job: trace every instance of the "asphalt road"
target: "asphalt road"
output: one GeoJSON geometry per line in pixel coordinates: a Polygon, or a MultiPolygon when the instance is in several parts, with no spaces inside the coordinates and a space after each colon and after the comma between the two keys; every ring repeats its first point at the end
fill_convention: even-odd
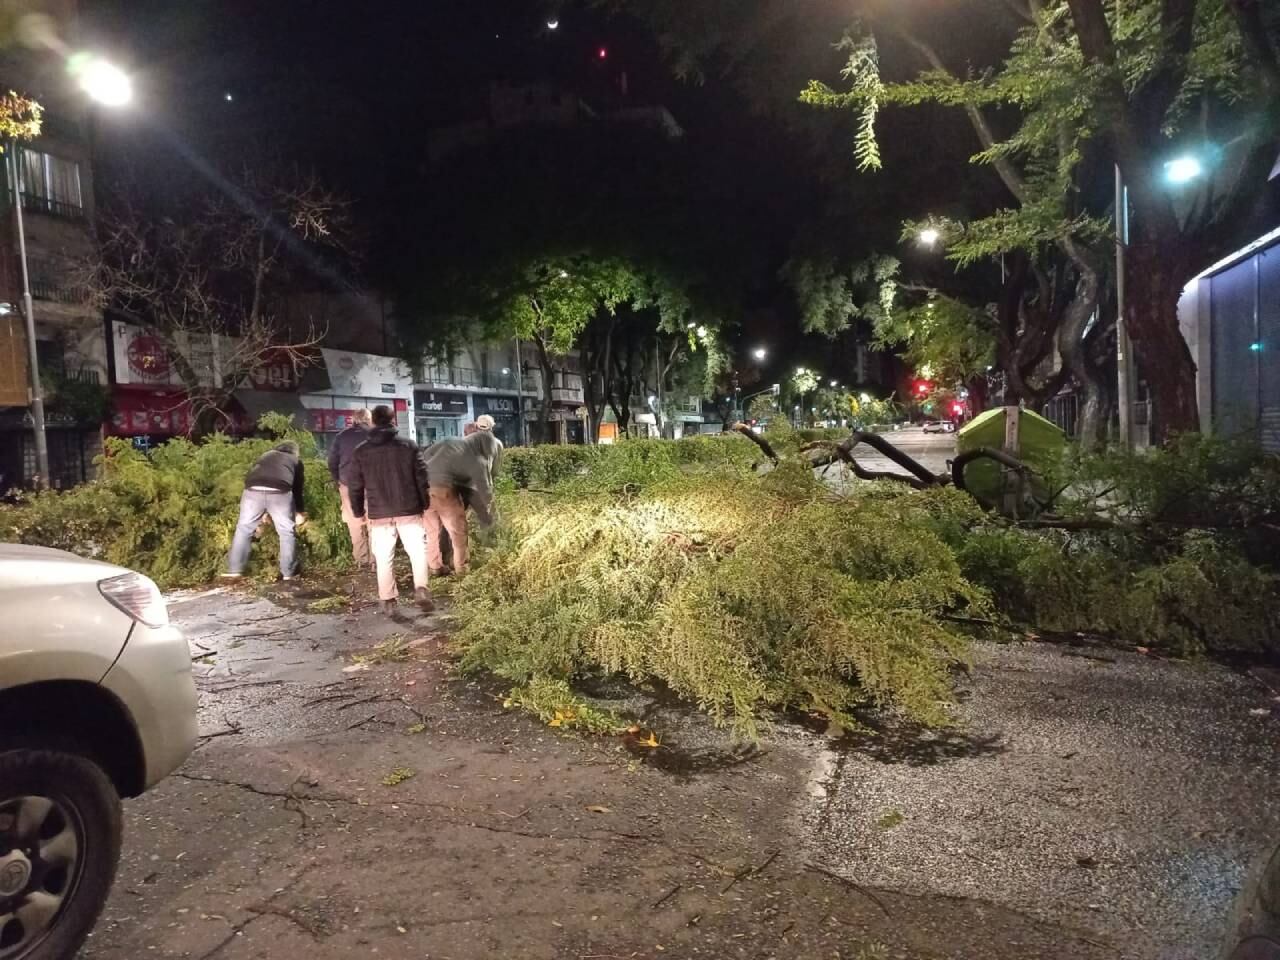
{"type": "MultiPolygon", "coordinates": [[[[947,460],[955,456],[955,434],[927,434],[919,427],[909,427],[884,434],[885,438],[906,454],[919,462],[934,473],[945,473],[948,469],[947,460]]],[[[907,472],[897,464],[868,447],[858,447],[852,452],[860,465],[870,470],[906,474],[907,472]]],[[[831,483],[838,486],[858,482],[842,464],[833,464],[824,469],[822,475],[831,483]]]]}
{"type": "Polygon", "coordinates": [[[942,960],[1188,960],[1210,956],[1245,865],[1280,828],[1280,702],[1261,683],[1218,667],[1030,643],[978,648],[975,670],[959,692],[965,728],[947,738],[902,731],[850,743],[779,723],[754,752],[732,744],[699,715],[653,692],[605,690],[660,736],[657,750],[623,739],[568,736],[504,707],[502,687],[454,677],[445,652],[448,617],[387,619],[375,614],[364,583],[349,610],[321,614],[310,607],[327,593],[304,584],[270,598],[221,590],[179,600],[172,609],[196,656],[204,739],[182,771],[127,807],[127,837],[120,878],[83,960],[348,960],[353,957],[424,958],[816,958],[942,960]],[[363,662],[392,636],[408,644],[392,662],[363,662]]]}

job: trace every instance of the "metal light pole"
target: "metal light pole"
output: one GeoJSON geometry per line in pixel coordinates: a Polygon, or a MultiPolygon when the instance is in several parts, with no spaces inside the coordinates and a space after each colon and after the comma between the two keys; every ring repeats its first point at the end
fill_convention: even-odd
{"type": "Polygon", "coordinates": [[[1119,418],[1119,440],[1123,449],[1131,449],[1133,437],[1133,404],[1132,397],[1134,374],[1132,363],[1132,349],[1128,334],[1125,313],[1125,254],[1128,241],[1128,212],[1127,193],[1121,169],[1117,163],[1115,167],[1115,209],[1117,332],[1117,399],[1119,418]]]}
{"type": "Polygon", "coordinates": [[[18,158],[19,147],[16,140],[11,140],[7,149],[13,187],[13,203],[15,226],[18,244],[22,290],[22,306],[28,350],[29,387],[38,474],[37,487],[47,489],[49,484],[49,463],[42,388],[39,369],[38,353],[32,299],[30,291],[27,255],[21,197],[21,185],[20,181],[21,165],[18,158]]]}
{"type": "Polygon", "coordinates": [[[514,371],[517,396],[517,436],[518,444],[522,446],[527,445],[525,413],[524,408],[523,369],[519,337],[514,337],[515,353],[515,366],[514,371]]]}

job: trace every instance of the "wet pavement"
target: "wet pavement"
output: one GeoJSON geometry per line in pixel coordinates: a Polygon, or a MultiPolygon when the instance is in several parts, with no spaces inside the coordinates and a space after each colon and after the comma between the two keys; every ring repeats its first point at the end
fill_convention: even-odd
{"type": "Polygon", "coordinates": [[[979,648],[975,672],[963,684],[964,731],[942,739],[901,731],[859,742],[834,742],[799,724],[779,724],[756,749],[744,748],[660,691],[609,685],[597,689],[658,734],[657,750],[626,739],[568,736],[503,707],[502,686],[454,677],[445,648],[448,616],[382,618],[361,583],[358,597],[332,599],[324,587],[303,587],[269,596],[217,591],[181,598],[172,611],[192,643],[201,694],[202,743],[183,770],[126,807],[127,835],[120,877],[84,960],[352,958],[728,958],[1179,959],[1208,956],[1245,863],[1280,826],[1279,702],[1260,683],[1222,668],[1031,644],[979,648]]]}

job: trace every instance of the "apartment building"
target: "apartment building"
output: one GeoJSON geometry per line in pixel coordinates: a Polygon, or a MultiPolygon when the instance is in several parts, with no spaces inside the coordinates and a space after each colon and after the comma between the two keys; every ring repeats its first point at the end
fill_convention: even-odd
{"type": "Polygon", "coordinates": [[[513,340],[496,343],[474,343],[463,348],[444,361],[426,360],[415,373],[414,412],[419,443],[426,445],[440,439],[461,435],[467,423],[484,413],[494,417],[496,435],[507,445],[538,443],[586,443],[586,419],[583,384],[576,354],[553,358],[553,373],[548,393],[551,404],[547,437],[541,435],[542,374],[532,345],[513,340]]]}
{"type": "MultiPolygon", "coordinates": [[[[43,132],[37,139],[7,149],[16,150],[17,184],[6,152],[3,196],[0,200],[0,490],[33,484],[37,474],[34,430],[30,404],[27,342],[22,314],[22,282],[14,204],[16,197],[22,208],[38,359],[45,396],[51,487],[64,488],[88,479],[101,446],[107,372],[107,342],[101,314],[92,303],[85,280],[96,249],[91,229],[94,193],[87,126],[89,119],[87,103],[65,70],[62,58],[48,51],[10,47],[0,53],[0,90],[12,90],[39,102],[44,108],[43,132]]],[[[75,3],[68,0],[44,4],[63,37],[74,34],[75,3]]]]}

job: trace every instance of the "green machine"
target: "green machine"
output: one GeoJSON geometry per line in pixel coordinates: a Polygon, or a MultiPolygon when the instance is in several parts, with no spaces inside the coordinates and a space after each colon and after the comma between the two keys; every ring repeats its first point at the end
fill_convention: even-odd
{"type": "MultiPolygon", "coordinates": [[[[1022,409],[1018,418],[1019,450],[1010,452],[1034,471],[1045,471],[1060,460],[1067,443],[1066,434],[1049,420],[1031,411],[1022,409]]],[[[966,466],[964,476],[966,489],[978,499],[991,506],[1000,506],[1017,481],[1010,471],[993,460],[984,458],[973,461],[966,466]]],[[[1003,450],[1006,433],[1006,407],[997,407],[979,414],[958,432],[956,444],[957,454],[983,448],[1003,450]]],[[[1042,479],[1032,473],[1030,494],[1033,499],[1043,502],[1050,494],[1042,479]]]]}

